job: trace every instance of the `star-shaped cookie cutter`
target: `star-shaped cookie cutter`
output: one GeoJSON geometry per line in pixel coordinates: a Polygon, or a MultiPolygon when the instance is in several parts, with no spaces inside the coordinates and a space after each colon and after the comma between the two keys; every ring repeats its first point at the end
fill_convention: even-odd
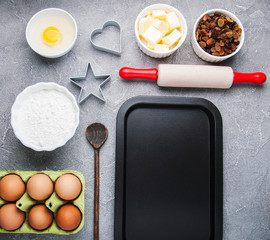
{"type": "Polygon", "coordinates": [[[85,101],[91,96],[93,96],[102,101],[103,101],[105,104],[106,100],[103,93],[102,88],[111,78],[111,75],[107,74],[101,75],[95,75],[95,74],[92,67],[90,63],[88,63],[86,72],[85,77],[74,77],[70,78],[70,81],[74,84],[80,88],[80,92],[78,98],[78,104],[82,104],[85,101]],[[101,94],[101,98],[100,96],[98,96],[92,92],[88,93],[83,99],[82,97],[83,91],[84,93],[85,88],[84,84],[80,84],[80,82],[84,81],[87,79],[88,71],[90,71],[90,69],[95,79],[104,79],[99,86],[99,90],[101,94]]]}

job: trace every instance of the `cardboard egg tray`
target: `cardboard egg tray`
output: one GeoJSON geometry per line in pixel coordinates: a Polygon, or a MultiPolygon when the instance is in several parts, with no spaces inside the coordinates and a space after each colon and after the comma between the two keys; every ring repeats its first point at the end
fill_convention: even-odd
{"type": "MultiPolygon", "coordinates": [[[[51,196],[47,199],[43,201],[38,201],[34,200],[30,197],[26,191],[20,199],[16,201],[16,205],[18,208],[26,213],[26,217],[24,222],[22,226],[18,229],[13,231],[9,231],[5,230],[0,227],[0,233],[25,233],[48,234],[58,234],[67,235],[74,234],[80,231],[84,224],[84,203],[85,181],[83,176],[80,172],[68,170],[61,171],[0,171],[0,179],[5,176],[12,173],[19,175],[26,184],[29,178],[34,175],[38,173],[43,173],[49,176],[54,184],[58,177],[64,174],[69,173],[73,174],[79,178],[82,185],[82,189],[80,195],[75,199],[71,201],[67,201],[60,198],[57,195],[54,190],[51,196]],[[80,211],[82,215],[81,223],[75,230],[71,231],[65,231],[58,227],[55,220],[57,211],[59,207],[67,203],[71,203],[75,205],[80,211]],[[54,219],[51,225],[47,229],[43,230],[36,230],[31,227],[28,222],[28,214],[31,208],[35,205],[40,203],[44,203],[54,214],[54,219]]],[[[7,203],[6,201],[0,198],[0,207],[7,203]]]]}

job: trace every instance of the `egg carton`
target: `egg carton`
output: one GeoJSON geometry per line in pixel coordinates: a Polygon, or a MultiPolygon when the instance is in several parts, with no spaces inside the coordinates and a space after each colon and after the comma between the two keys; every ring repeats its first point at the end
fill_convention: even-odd
{"type": "MultiPolygon", "coordinates": [[[[31,198],[26,191],[21,198],[16,201],[17,208],[26,213],[25,221],[19,229],[12,231],[8,231],[0,227],[0,233],[24,233],[47,234],[52,234],[67,235],[74,234],[80,231],[84,224],[84,207],[85,209],[84,201],[85,185],[85,181],[84,177],[80,172],[76,171],[66,170],[61,171],[0,171],[0,179],[5,176],[12,173],[20,176],[26,185],[29,178],[34,175],[38,173],[43,173],[49,176],[54,184],[58,177],[64,174],[69,173],[73,174],[78,177],[82,185],[82,189],[80,195],[75,199],[71,201],[67,201],[60,198],[58,196],[54,191],[51,196],[47,199],[42,201],[37,201],[31,198]],[[67,203],[71,203],[76,206],[80,210],[82,217],[80,225],[76,229],[71,231],[67,231],[63,230],[57,226],[55,219],[56,219],[56,213],[59,207],[67,203]],[[31,208],[35,205],[39,204],[42,203],[46,205],[46,207],[52,211],[54,216],[54,219],[52,223],[47,229],[43,230],[36,230],[31,227],[28,222],[28,214],[31,208]]],[[[0,207],[1,207],[8,202],[0,198],[0,207]]]]}

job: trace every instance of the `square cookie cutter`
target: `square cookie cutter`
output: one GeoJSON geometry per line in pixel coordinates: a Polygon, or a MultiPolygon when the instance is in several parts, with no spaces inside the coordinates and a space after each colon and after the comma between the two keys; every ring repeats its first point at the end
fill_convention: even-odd
{"type": "Polygon", "coordinates": [[[91,45],[96,49],[100,51],[106,52],[112,54],[119,56],[121,55],[121,28],[118,22],[111,20],[106,22],[105,22],[102,28],[103,29],[96,29],[91,33],[90,38],[91,45]],[[119,29],[119,51],[98,45],[93,42],[93,37],[98,34],[102,34],[102,33],[107,26],[113,26],[119,29]]]}
{"type": "Polygon", "coordinates": [[[95,75],[95,74],[91,65],[91,63],[88,63],[86,73],[84,77],[74,77],[70,78],[70,81],[74,84],[80,88],[80,92],[78,98],[78,104],[82,104],[84,102],[91,96],[93,96],[105,103],[106,101],[106,99],[102,90],[102,87],[111,79],[111,75],[107,74],[99,75],[95,75]],[[101,97],[93,93],[92,91],[87,94],[83,99],[82,96],[82,95],[85,89],[84,84],[81,84],[79,83],[87,79],[88,70],[89,71],[91,71],[95,79],[103,79],[103,81],[99,84],[98,89],[99,87],[99,92],[101,93],[101,97]]]}

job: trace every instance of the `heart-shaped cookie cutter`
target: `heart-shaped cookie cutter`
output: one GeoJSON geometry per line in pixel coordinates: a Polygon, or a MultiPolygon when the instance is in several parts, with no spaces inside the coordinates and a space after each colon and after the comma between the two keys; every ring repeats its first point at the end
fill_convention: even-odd
{"type": "Polygon", "coordinates": [[[115,21],[111,20],[106,22],[105,22],[102,28],[103,29],[96,29],[91,33],[90,37],[90,41],[93,47],[98,50],[112,54],[119,56],[121,55],[121,29],[119,23],[115,21]],[[111,49],[98,45],[93,42],[93,37],[98,34],[101,34],[104,30],[104,29],[109,26],[113,26],[118,28],[119,30],[119,51],[111,49]]]}

